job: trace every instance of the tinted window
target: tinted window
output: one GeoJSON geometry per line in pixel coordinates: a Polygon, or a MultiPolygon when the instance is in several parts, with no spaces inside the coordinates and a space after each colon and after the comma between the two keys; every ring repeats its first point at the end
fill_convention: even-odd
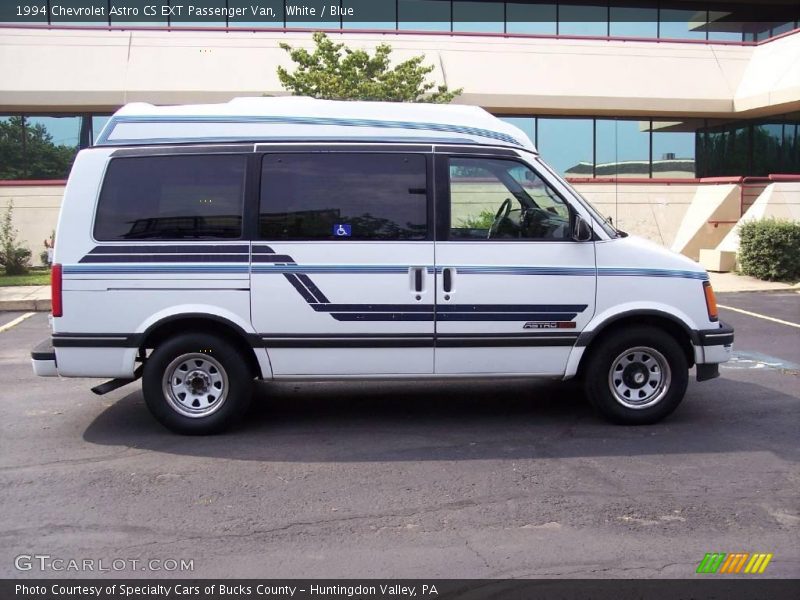
{"type": "Polygon", "coordinates": [[[139,157],[114,159],[109,164],[98,207],[94,232],[96,240],[181,239],[198,239],[239,238],[241,234],[242,210],[246,157],[238,155],[202,155],[196,156],[139,157]]]}
{"type": "Polygon", "coordinates": [[[426,164],[423,155],[377,154],[298,154],[269,154],[263,158],[261,189],[260,230],[261,238],[274,240],[303,239],[418,240],[427,237],[426,164]]]}

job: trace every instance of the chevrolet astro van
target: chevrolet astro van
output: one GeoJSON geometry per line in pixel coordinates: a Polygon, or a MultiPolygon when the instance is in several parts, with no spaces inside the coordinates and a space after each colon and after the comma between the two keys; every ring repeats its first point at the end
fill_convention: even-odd
{"type": "Polygon", "coordinates": [[[101,395],[141,377],[145,402],[158,421],[178,433],[201,434],[221,431],[242,415],[250,401],[254,380],[325,380],[359,378],[582,378],[589,401],[610,421],[627,424],[655,423],[674,411],[684,396],[692,366],[699,382],[714,378],[732,351],[733,329],[720,322],[706,271],[689,259],[616,229],[542,160],[524,132],[476,107],[328,101],[288,97],[236,99],[226,104],[158,107],[142,103],[126,105],[109,120],[95,147],[79,152],[70,175],[58,222],[52,281],[52,336],[32,351],[33,370],[40,376],[111,378],[92,390],[101,395]]]}

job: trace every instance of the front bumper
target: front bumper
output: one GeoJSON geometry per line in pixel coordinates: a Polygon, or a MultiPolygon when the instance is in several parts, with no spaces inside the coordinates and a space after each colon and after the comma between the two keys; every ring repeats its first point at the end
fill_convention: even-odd
{"type": "Polygon", "coordinates": [[[31,352],[31,361],[33,370],[35,375],[43,377],[53,377],[58,376],[56,357],[51,338],[48,338],[37,345],[31,352]]]}
{"type": "Polygon", "coordinates": [[[718,328],[705,330],[697,331],[694,342],[695,348],[695,361],[698,367],[697,372],[698,381],[703,381],[718,376],[718,369],[707,368],[730,360],[732,352],[734,339],[734,331],[733,327],[721,321],[718,328]]]}

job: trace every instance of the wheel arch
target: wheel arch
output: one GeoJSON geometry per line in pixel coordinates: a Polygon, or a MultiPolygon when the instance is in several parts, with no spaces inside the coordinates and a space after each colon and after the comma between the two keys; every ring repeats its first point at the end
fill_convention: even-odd
{"type": "Polygon", "coordinates": [[[271,372],[266,372],[257,354],[260,338],[255,334],[247,332],[242,326],[222,316],[208,313],[197,313],[191,312],[174,314],[163,317],[148,326],[139,336],[138,346],[140,351],[144,352],[155,347],[167,339],[176,335],[194,331],[219,335],[235,345],[246,359],[249,367],[255,377],[266,378],[271,376],[271,372]]]}
{"type": "Polygon", "coordinates": [[[633,326],[652,326],[666,332],[676,340],[685,354],[689,368],[695,365],[694,345],[697,340],[697,333],[684,321],[672,314],[656,309],[634,309],[615,314],[601,323],[590,331],[583,331],[576,342],[576,348],[580,348],[582,352],[576,374],[580,376],[588,361],[588,357],[592,355],[593,348],[598,346],[599,342],[623,328],[633,326]]]}

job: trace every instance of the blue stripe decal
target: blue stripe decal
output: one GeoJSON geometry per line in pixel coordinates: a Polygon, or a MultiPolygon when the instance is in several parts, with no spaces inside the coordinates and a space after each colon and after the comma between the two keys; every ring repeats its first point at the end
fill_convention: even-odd
{"type": "MultiPolygon", "coordinates": [[[[408,273],[411,267],[402,265],[306,265],[286,264],[282,265],[260,264],[253,264],[252,269],[253,273],[276,273],[283,274],[290,273],[317,274],[321,273],[354,274],[364,273],[383,274],[408,273]]],[[[432,266],[427,268],[432,270],[432,266]]]]}
{"type": "MultiPolygon", "coordinates": [[[[95,255],[90,260],[96,264],[84,263],[64,266],[64,273],[94,273],[98,274],[133,273],[228,272],[265,274],[269,273],[282,274],[397,274],[408,273],[410,266],[402,265],[341,265],[249,264],[243,261],[232,264],[171,264],[169,258],[165,257],[165,262],[160,264],[149,264],[133,263],[121,264],[116,257],[107,263],[96,261],[99,257],[95,255]]],[[[532,276],[580,276],[629,277],[683,278],[705,281],[709,278],[705,272],[662,269],[621,268],[613,268],[551,267],[473,266],[456,267],[459,274],[466,274],[532,276]]],[[[426,269],[430,274],[434,271],[433,267],[427,265],[426,269]]],[[[441,266],[435,270],[441,272],[441,266]]]]}
{"type": "MultiPolygon", "coordinates": [[[[458,274],[508,275],[528,275],[551,276],[595,276],[596,272],[595,268],[591,267],[537,267],[515,266],[456,266],[455,268],[458,274]]],[[[438,272],[445,267],[437,267],[438,272]]]]}
{"type": "MultiPolygon", "coordinates": [[[[133,123],[237,123],[291,125],[340,126],[351,127],[422,130],[471,135],[492,139],[523,147],[521,143],[509,134],[481,128],[441,123],[328,117],[272,116],[220,116],[155,115],[151,116],[122,116],[112,117],[111,122],[103,131],[97,145],[104,145],[118,124],[133,123]]],[[[131,142],[142,143],[149,140],[127,140],[131,142]]],[[[180,140],[186,142],[195,138],[185,138],[180,140]]],[[[117,144],[121,142],[116,140],[111,143],[117,144]]]]}
{"type": "Polygon", "coordinates": [[[249,270],[247,263],[233,265],[223,264],[201,264],[191,265],[185,264],[135,265],[109,265],[105,266],[84,264],[72,265],[64,265],[63,270],[64,274],[107,274],[111,275],[120,274],[187,274],[210,273],[242,273],[247,274],[249,270]]]}
{"type": "MultiPolygon", "coordinates": [[[[706,272],[679,270],[638,268],[602,267],[597,269],[590,267],[537,267],[515,266],[456,266],[457,274],[510,275],[551,276],[578,276],[627,277],[659,277],[684,278],[700,280],[707,280],[708,276],[706,272]]],[[[388,274],[393,273],[407,273],[411,266],[403,265],[336,265],[262,264],[252,264],[253,273],[310,273],[314,274],[327,273],[345,274],[374,273],[388,274]]],[[[436,273],[441,273],[445,267],[435,267],[436,273]]],[[[434,271],[434,267],[426,266],[429,273],[434,271]]]]}
{"type": "Polygon", "coordinates": [[[241,136],[222,136],[202,136],[187,138],[171,137],[145,138],[125,138],[117,140],[99,140],[94,146],[110,146],[172,144],[201,143],[262,144],[291,142],[296,143],[316,143],[320,142],[337,143],[354,142],[367,143],[383,143],[416,144],[435,145],[439,144],[480,145],[473,138],[450,138],[411,136],[397,136],[393,137],[377,136],[346,136],[342,135],[328,136],[308,136],[302,137],[294,136],[288,141],[286,136],[254,136],[244,141],[241,136]]]}
{"type": "Polygon", "coordinates": [[[599,267],[597,275],[607,277],[661,277],[684,278],[700,280],[709,280],[708,273],[701,271],[675,270],[667,269],[629,268],[613,267],[599,267]]]}

